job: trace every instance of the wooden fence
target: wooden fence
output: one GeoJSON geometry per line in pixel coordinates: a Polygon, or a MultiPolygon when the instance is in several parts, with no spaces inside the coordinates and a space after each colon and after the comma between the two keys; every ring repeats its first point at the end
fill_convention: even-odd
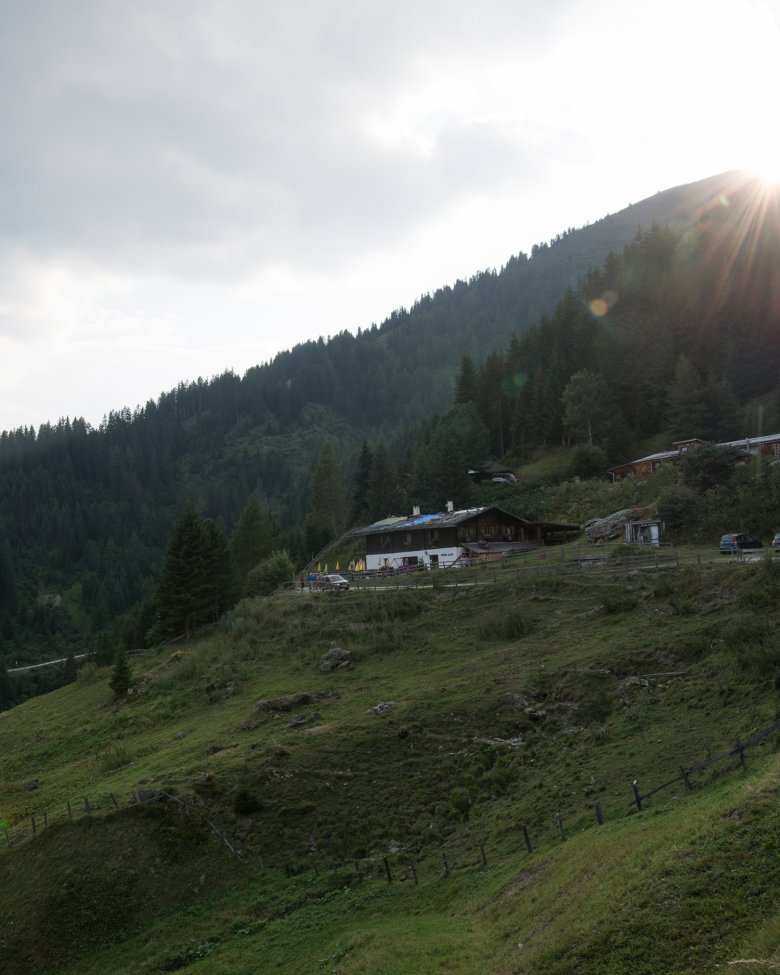
{"type": "MultiPolygon", "coordinates": [[[[180,815],[192,818],[217,839],[228,855],[242,862],[253,864],[262,872],[266,868],[262,858],[250,855],[241,848],[239,841],[207,816],[205,806],[197,799],[184,799],[158,789],[138,790],[122,800],[110,792],[99,797],[84,797],[77,801],[67,801],[65,808],[53,813],[45,809],[2,829],[5,837],[0,846],[6,849],[32,840],[41,830],[55,823],[103,812],[113,813],[123,808],[162,802],[171,803],[180,815]]],[[[390,882],[397,880],[410,880],[417,885],[422,874],[448,877],[456,865],[451,851],[442,848],[420,861],[414,849],[400,849],[390,853],[343,862],[297,866],[282,855],[275,866],[290,877],[312,870],[318,873],[322,869],[353,873],[360,879],[368,877],[383,878],[390,882]]],[[[692,765],[681,766],[675,777],[642,792],[636,779],[630,785],[632,800],[621,809],[621,816],[632,810],[640,813],[650,798],[681,782],[686,792],[696,787],[695,776],[720,763],[736,759],[743,772],[747,770],[746,752],[780,731],[780,719],[744,740],[737,738],[733,746],[717,755],[692,765]]],[[[563,816],[557,814],[548,831],[533,834],[526,823],[518,824],[518,849],[529,855],[542,846],[567,840],[567,829],[563,816]]],[[[459,868],[487,868],[488,858],[484,842],[476,840],[472,856],[466,857],[461,850],[459,868]]],[[[593,823],[601,827],[607,820],[601,800],[593,802],[593,823]]]]}

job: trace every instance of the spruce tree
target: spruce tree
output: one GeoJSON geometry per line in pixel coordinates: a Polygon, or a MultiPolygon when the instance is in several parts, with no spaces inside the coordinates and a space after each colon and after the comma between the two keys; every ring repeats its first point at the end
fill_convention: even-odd
{"type": "Polygon", "coordinates": [[[124,696],[132,685],[132,674],[124,649],[120,647],[116,652],[114,658],[114,664],[109,684],[117,699],[124,696]]]}
{"type": "Polygon", "coordinates": [[[230,551],[233,558],[239,581],[242,584],[250,570],[254,567],[273,550],[278,539],[279,531],[269,515],[263,512],[257,494],[252,492],[236,524],[230,540],[230,551]]]}
{"type": "Polygon", "coordinates": [[[667,406],[667,421],[675,439],[680,439],[702,436],[704,432],[706,407],[704,386],[698,373],[688,358],[681,354],[677,361],[673,378],[668,389],[667,406]]]}
{"type": "Polygon", "coordinates": [[[163,638],[181,635],[190,636],[198,625],[215,620],[231,604],[234,587],[227,546],[222,534],[213,522],[203,520],[193,507],[188,507],[176,523],[167,549],[162,573],[157,592],[159,630],[163,638]]]}
{"type": "Polygon", "coordinates": [[[455,385],[454,400],[455,405],[473,402],[477,399],[477,373],[472,359],[468,354],[464,354],[461,361],[455,385]]]}
{"type": "Polygon", "coordinates": [[[369,517],[368,510],[368,498],[370,478],[373,459],[372,451],[364,440],[358,459],[357,468],[354,480],[352,499],[352,520],[354,524],[361,524],[369,517]]]}
{"type": "Polygon", "coordinates": [[[366,508],[370,521],[382,519],[390,515],[399,513],[401,501],[399,495],[397,472],[393,468],[385,445],[380,443],[374,454],[370,473],[366,508]]]}
{"type": "Polygon", "coordinates": [[[329,541],[339,537],[345,526],[346,500],[342,472],[338,462],[334,446],[330,439],[325,439],[310,481],[311,498],[309,519],[311,525],[322,533],[329,541]]]}

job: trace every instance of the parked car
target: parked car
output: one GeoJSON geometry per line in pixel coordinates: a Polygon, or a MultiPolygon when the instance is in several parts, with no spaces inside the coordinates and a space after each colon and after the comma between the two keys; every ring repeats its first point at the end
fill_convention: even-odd
{"type": "Polygon", "coordinates": [[[780,552],[780,532],[776,532],[774,536],[772,541],[771,546],[774,552],[780,552]]]}
{"type": "Polygon", "coordinates": [[[762,548],[762,542],[756,539],[744,532],[732,532],[723,534],[720,540],[720,554],[732,554],[747,549],[758,549],[762,548]]]}
{"type": "Polygon", "coordinates": [[[318,576],[313,584],[313,588],[332,591],[341,590],[348,590],[350,587],[348,580],[339,574],[332,573],[318,576]]]}

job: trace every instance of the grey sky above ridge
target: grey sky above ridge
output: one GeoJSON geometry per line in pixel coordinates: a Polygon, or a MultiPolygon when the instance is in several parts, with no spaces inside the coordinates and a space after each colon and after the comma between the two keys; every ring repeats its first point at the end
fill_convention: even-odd
{"type": "Polygon", "coordinates": [[[570,226],[582,226],[665,188],[738,167],[780,166],[773,103],[780,78],[776,55],[780,30],[775,0],[661,0],[653,6],[631,0],[452,3],[401,0],[390,8],[338,0],[276,4],[246,0],[0,1],[0,173],[0,430],[81,414],[94,425],[110,410],[142,403],[179,383],[233,369],[239,373],[302,340],[372,325],[421,294],[504,261],[570,226]]]}

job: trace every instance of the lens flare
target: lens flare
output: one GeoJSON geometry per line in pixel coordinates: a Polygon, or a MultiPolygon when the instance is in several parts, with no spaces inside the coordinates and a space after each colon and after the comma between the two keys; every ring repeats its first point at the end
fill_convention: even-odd
{"type": "Polygon", "coordinates": [[[611,307],[617,302],[619,296],[617,291],[609,289],[600,296],[592,300],[589,305],[591,313],[598,318],[602,318],[606,316],[611,307]]]}

